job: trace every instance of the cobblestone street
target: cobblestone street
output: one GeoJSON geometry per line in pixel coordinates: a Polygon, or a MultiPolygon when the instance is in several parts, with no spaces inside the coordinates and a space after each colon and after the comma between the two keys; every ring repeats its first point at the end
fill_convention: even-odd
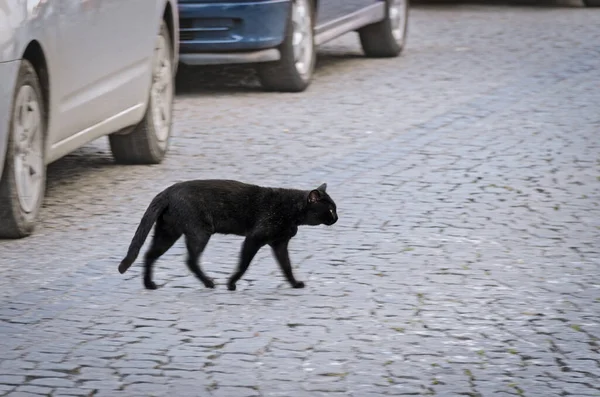
{"type": "Polygon", "coordinates": [[[47,196],[36,233],[28,239],[0,242],[0,396],[144,396],[275,397],[423,395],[452,396],[600,396],[600,9],[467,5],[420,5],[412,7],[407,50],[398,59],[364,59],[356,35],[347,35],[321,48],[315,81],[304,94],[263,93],[247,68],[180,69],[172,146],[165,162],[157,166],[115,166],[104,138],[49,166],[47,196]],[[291,289],[267,248],[260,251],[234,293],[224,285],[236,265],[242,238],[214,235],[202,257],[202,267],[218,283],[215,290],[205,288],[185,267],[185,245],[182,239],[156,263],[155,280],[162,288],[149,292],[142,287],[141,257],[124,276],[116,271],[144,211],[154,195],[175,181],[223,177],[263,185],[313,189],[325,181],[338,209],[339,221],[332,227],[303,227],[291,242],[290,253],[297,278],[306,282],[306,289],[291,289]]]}

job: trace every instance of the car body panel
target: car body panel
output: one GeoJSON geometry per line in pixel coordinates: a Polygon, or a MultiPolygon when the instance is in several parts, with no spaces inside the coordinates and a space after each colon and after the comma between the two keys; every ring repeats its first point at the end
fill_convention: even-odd
{"type": "Polygon", "coordinates": [[[179,3],[181,53],[259,50],[275,47],[282,43],[285,32],[286,20],[291,5],[289,0],[264,0],[251,2],[235,3],[179,3]],[[250,21],[262,21],[254,24],[250,21]]]}
{"type": "Polygon", "coordinates": [[[0,101],[0,176],[1,179],[5,160],[9,130],[9,118],[12,111],[12,105],[16,80],[20,64],[20,59],[29,43],[35,41],[43,48],[52,41],[51,26],[53,24],[55,4],[41,0],[0,0],[0,82],[2,99],[0,101]],[[48,23],[41,22],[46,19],[48,23]]]}
{"type": "MultiPolygon", "coordinates": [[[[180,59],[182,63],[193,65],[209,64],[262,62],[278,60],[280,56],[277,48],[284,40],[286,25],[291,6],[291,0],[179,0],[181,54],[180,59]]],[[[341,35],[379,21],[385,17],[385,0],[318,0],[316,13],[315,34],[315,44],[320,45],[341,35]]]]}
{"type": "Polygon", "coordinates": [[[3,171],[8,140],[9,116],[12,111],[13,94],[20,63],[18,60],[12,61],[0,62],[0,178],[1,178],[3,171]]]}
{"type": "Polygon", "coordinates": [[[321,45],[344,34],[358,29],[362,27],[379,21],[385,18],[385,3],[381,1],[373,2],[367,6],[360,8],[331,20],[328,20],[315,28],[315,45],[321,45]]]}
{"type": "Polygon", "coordinates": [[[178,63],[179,39],[179,22],[177,5],[175,0],[98,0],[0,0],[0,63],[1,93],[0,109],[0,164],[4,165],[8,133],[8,118],[2,117],[11,108],[16,74],[14,63],[17,70],[26,48],[31,42],[36,41],[42,49],[47,67],[49,91],[49,102],[45,160],[47,165],[92,140],[136,124],[142,119],[146,109],[152,77],[152,56],[156,36],[166,5],[170,4],[172,16],[170,23],[173,28],[174,66],[178,63]]]}
{"type": "Polygon", "coordinates": [[[321,27],[335,20],[346,17],[349,15],[361,10],[375,3],[382,2],[379,0],[318,0],[317,11],[317,15],[315,27],[321,27]]]}
{"type": "Polygon", "coordinates": [[[60,16],[59,35],[61,42],[71,43],[66,53],[61,54],[60,77],[65,82],[70,75],[77,79],[69,85],[62,87],[54,109],[56,123],[51,123],[49,138],[50,150],[48,161],[53,161],[86,142],[140,121],[144,114],[151,81],[151,59],[155,36],[150,34],[158,26],[165,2],[156,2],[162,6],[155,9],[146,6],[148,0],[87,0],[83,2],[66,2],[60,16]],[[77,31],[84,31],[88,37],[73,40],[71,33],[73,29],[77,31]],[[96,45],[85,48],[88,39],[97,41],[96,45]],[[110,24],[111,29],[105,29],[110,24]]]}

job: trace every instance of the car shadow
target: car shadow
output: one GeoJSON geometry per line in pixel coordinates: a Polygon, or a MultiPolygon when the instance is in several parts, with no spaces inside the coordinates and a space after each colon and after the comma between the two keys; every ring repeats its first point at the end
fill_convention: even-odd
{"type": "MultiPolygon", "coordinates": [[[[180,63],[176,78],[176,95],[181,97],[203,95],[226,95],[232,93],[267,93],[262,88],[258,80],[254,66],[249,64],[233,65],[219,65],[197,66],[191,67],[180,63]]],[[[319,50],[315,68],[315,76],[328,72],[333,68],[337,68],[339,64],[355,59],[364,58],[363,54],[356,52],[350,52],[346,50],[326,49],[319,50]]]]}
{"type": "Polygon", "coordinates": [[[353,64],[349,61],[358,60],[373,60],[368,58],[359,50],[350,51],[346,49],[331,47],[326,49],[319,51],[315,69],[317,75],[329,72],[331,68],[336,68],[342,64],[353,64]]]}
{"type": "Polygon", "coordinates": [[[261,87],[256,77],[256,73],[252,65],[205,65],[192,67],[183,64],[179,64],[176,79],[176,96],[182,96],[204,94],[208,95],[233,93],[234,92],[262,92],[261,87]]]}
{"type": "Polygon", "coordinates": [[[97,177],[99,172],[103,172],[118,166],[114,161],[108,147],[104,148],[101,142],[102,138],[78,149],[50,164],[47,169],[47,173],[46,196],[51,196],[60,191],[66,186],[72,186],[75,190],[79,181],[97,177]]]}

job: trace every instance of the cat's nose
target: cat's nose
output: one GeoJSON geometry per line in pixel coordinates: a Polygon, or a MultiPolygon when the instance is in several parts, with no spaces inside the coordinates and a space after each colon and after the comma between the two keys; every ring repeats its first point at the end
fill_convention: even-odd
{"type": "Polygon", "coordinates": [[[336,223],[338,221],[338,217],[337,213],[332,213],[332,223],[331,223],[332,225],[336,223]]]}

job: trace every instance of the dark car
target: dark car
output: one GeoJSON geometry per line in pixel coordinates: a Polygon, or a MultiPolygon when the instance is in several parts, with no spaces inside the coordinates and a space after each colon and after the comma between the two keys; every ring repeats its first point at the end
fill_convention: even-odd
{"type": "Polygon", "coordinates": [[[310,83],[316,59],[316,46],[320,45],[350,31],[358,31],[364,53],[371,57],[394,57],[399,55],[405,45],[409,4],[408,0],[186,0],[179,0],[180,28],[180,59],[183,64],[192,65],[239,63],[255,63],[259,78],[264,88],[269,90],[293,92],[303,91],[310,83]]]}

